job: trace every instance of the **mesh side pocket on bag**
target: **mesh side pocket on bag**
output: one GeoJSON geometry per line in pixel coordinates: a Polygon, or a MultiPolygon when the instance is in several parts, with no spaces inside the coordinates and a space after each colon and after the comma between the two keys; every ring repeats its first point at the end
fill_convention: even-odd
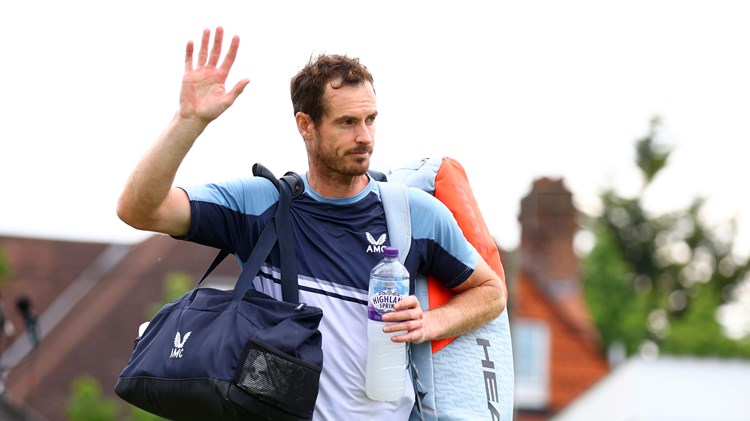
{"type": "Polygon", "coordinates": [[[320,368],[304,361],[286,354],[266,344],[251,339],[246,346],[242,363],[238,370],[236,381],[237,386],[258,399],[289,412],[303,416],[311,416],[313,411],[319,388],[320,368]]]}

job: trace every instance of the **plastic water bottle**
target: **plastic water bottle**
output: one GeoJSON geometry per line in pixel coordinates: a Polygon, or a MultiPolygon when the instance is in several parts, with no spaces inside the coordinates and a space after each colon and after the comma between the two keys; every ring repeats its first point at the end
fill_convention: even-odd
{"type": "Polygon", "coordinates": [[[393,305],[409,294],[409,274],[407,270],[398,260],[398,249],[394,247],[384,247],[384,259],[371,270],[368,299],[368,348],[365,383],[366,394],[371,399],[381,401],[393,401],[403,397],[406,372],[406,348],[405,343],[396,343],[391,341],[391,337],[399,335],[404,332],[384,333],[382,328],[390,323],[382,322],[382,314],[393,311],[393,305]]]}

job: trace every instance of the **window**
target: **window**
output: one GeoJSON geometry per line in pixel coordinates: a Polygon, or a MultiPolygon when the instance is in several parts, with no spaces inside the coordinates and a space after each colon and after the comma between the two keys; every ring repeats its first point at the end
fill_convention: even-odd
{"type": "Polygon", "coordinates": [[[515,404],[518,408],[529,409],[542,409],[547,406],[549,398],[550,342],[550,333],[547,324],[542,321],[527,319],[517,319],[511,324],[512,341],[514,352],[515,378],[515,404]]]}

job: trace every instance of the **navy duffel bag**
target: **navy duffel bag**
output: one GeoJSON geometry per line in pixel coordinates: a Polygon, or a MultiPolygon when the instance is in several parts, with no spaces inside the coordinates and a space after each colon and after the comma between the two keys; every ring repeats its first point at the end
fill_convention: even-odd
{"type": "Polygon", "coordinates": [[[312,420],[323,361],[321,333],[318,328],[323,312],[318,308],[298,303],[297,276],[289,218],[278,217],[289,210],[291,190],[281,187],[279,205],[274,220],[267,223],[232,292],[198,286],[229,252],[221,251],[196,287],[178,300],[164,306],[156,315],[138,340],[127,364],[122,371],[115,387],[116,394],[126,401],[151,413],[174,420],[312,420]],[[282,289],[283,302],[252,289],[252,281],[278,239],[281,253],[282,289]]]}
{"type": "Polygon", "coordinates": [[[276,300],[257,291],[250,291],[233,310],[232,292],[202,288],[193,291],[181,299],[165,306],[154,318],[138,342],[128,363],[120,375],[115,390],[121,398],[149,412],[172,420],[311,419],[318,390],[318,383],[322,365],[321,336],[317,328],[323,312],[316,307],[302,306],[298,310],[294,304],[276,300]]]}

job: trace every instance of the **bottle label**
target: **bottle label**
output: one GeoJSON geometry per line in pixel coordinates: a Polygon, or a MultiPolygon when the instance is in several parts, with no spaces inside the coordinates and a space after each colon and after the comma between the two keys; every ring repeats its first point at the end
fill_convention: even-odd
{"type": "Polygon", "coordinates": [[[378,291],[377,291],[369,297],[368,316],[370,320],[378,321],[382,321],[382,314],[394,311],[393,306],[405,296],[404,294],[397,290],[392,288],[388,288],[378,291]]]}

